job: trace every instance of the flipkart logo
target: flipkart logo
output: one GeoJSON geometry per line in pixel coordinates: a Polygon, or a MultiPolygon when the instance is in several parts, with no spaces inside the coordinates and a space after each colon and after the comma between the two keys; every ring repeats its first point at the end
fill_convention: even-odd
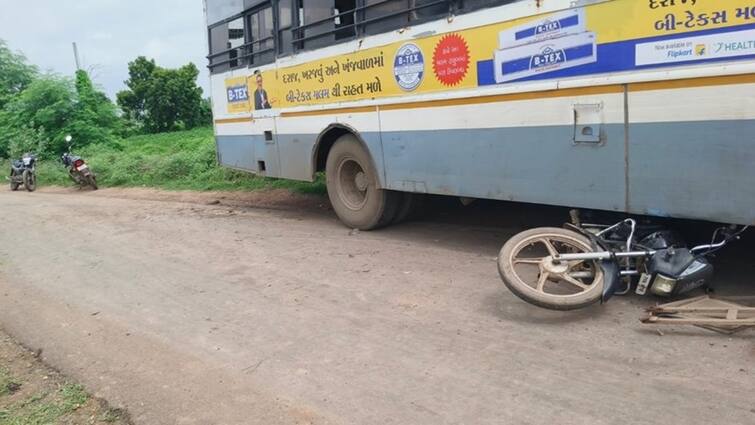
{"type": "Polygon", "coordinates": [[[707,45],[705,44],[698,44],[695,49],[695,52],[697,56],[705,56],[707,53],[707,45]]]}

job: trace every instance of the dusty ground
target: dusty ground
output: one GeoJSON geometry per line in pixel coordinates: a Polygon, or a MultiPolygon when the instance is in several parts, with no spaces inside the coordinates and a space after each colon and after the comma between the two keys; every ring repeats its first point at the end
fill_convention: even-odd
{"type": "MultiPolygon", "coordinates": [[[[693,328],[664,328],[662,334],[638,322],[642,308],[655,300],[630,296],[574,314],[543,311],[519,301],[501,285],[493,260],[506,237],[525,227],[562,221],[563,210],[507,204],[479,212],[436,211],[426,220],[371,233],[352,233],[333,218],[321,198],[291,198],[286,195],[172,194],[147,190],[85,192],[57,190],[31,194],[0,192],[0,324],[28,347],[42,350],[42,358],[116,406],[128,408],[135,423],[154,424],[582,424],[709,423],[748,424],[755,422],[755,343],[752,331],[731,337],[693,328]]],[[[752,239],[720,257],[722,292],[753,291],[752,239]]]]}
{"type": "Polygon", "coordinates": [[[0,330],[0,424],[26,425],[35,424],[129,424],[126,413],[108,407],[105,402],[89,396],[82,387],[42,363],[39,359],[39,353],[32,352],[22,347],[0,330]]]}

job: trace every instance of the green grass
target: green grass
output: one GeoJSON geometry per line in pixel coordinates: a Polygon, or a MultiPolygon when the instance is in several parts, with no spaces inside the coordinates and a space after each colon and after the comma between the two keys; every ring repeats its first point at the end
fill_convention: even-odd
{"type": "Polygon", "coordinates": [[[15,381],[8,371],[4,368],[0,367],[0,396],[8,395],[13,393],[19,389],[20,385],[17,381],[15,381]]]}
{"type": "MultiPolygon", "coordinates": [[[[212,128],[201,128],[188,131],[131,137],[108,146],[89,146],[82,149],[73,148],[75,153],[83,157],[97,174],[98,184],[103,187],[152,187],[173,190],[197,190],[201,191],[216,190],[259,190],[280,188],[302,193],[324,194],[326,190],[322,177],[313,183],[256,177],[250,174],[222,168],[216,165],[215,145],[212,128]]],[[[70,186],[72,183],[60,161],[56,159],[40,160],[38,168],[38,184],[42,186],[49,185],[70,186]]],[[[8,164],[6,160],[2,165],[4,170],[8,170],[8,164]]]]}
{"type": "Polygon", "coordinates": [[[0,425],[39,425],[55,423],[64,416],[77,410],[89,400],[89,396],[81,385],[69,383],[61,386],[56,392],[35,394],[27,399],[0,411],[0,425]]]}

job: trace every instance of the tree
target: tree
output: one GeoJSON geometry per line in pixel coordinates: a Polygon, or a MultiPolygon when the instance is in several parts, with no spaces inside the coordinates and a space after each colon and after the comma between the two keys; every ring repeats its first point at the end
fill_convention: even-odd
{"type": "Polygon", "coordinates": [[[37,74],[37,69],[33,66],[26,63],[26,59],[23,55],[12,52],[4,41],[0,38],[0,109],[3,109],[8,102],[32,83],[37,74]]]}
{"type": "Polygon", "coordinates": [[[77,100],[72,120],[65,130],[76,139],[78,144],[108,143],[114,140],[115,136],[122,128],[120,119],[117,114],[115,105],[110,101],[104,93],[95,89],[89,76],[85,71],[80,70],[76,72],[75,88],[77,96],[77,100]]]}
{"type": "Polygon", "coordinates": [[[69,134],[73,136],[77,147],[89,144],[106,143],[112,142],[120,129],[121,124],[114,105],[103,93],[95,89],[86,72],[78,70],[75,81],[55,75],[43,75],[36,79],[24,90],[13,98],[0,113],[0,155],[17,154],[16,150],[23,149],[33,150],[41,154],[61,154],[66,148],[65,136],[69,134]]]}
{"type": "Polygon", "coordinates": [[[144,57],[140,57],[129,64],[129,78],[125,83],[128,89],[117,94],[118,103],[127,118],[138,122],[145,131],[153,133],[193,128],[203,124],[202,90],[196,83],[199,72],[196,66],[191,63],[177,69],[168,69],[157,66],[154,60],[149,60],[144,57]]]}
{"type": "Polygon", "coordinates": [[[5,106],[0,119],[0,145],[4,146],[6,151],[15,139],[27,137],[27,129],[37,130],[36,135],[43,138],[49,147],[57,151],[63,146],[66,128],[71,123],[76,107],[76,94],[71,81],[54,75],[44,75],[33,81],[27,88],[17,95],[5,106]]]}
{"type": "Polygon", "coordinates": [[[145,57],[141,56],[128,64],[129,74],[129,78],[125,83],[128,89],[117,93],[117,102],[127,119],[141,123],[146,119],[146,99],[153,73],[157,67],[154,60],[147,60],[145,57]]]}
{"type": "Polygon", "coordinates": [[[40,154],[59,154],[66,148],[64,139],[67,134],[71,134],[76,140],[77,146],[94,143],[106,143],[112,141],[123,127],[115,106],[104,93],[95,88],[88,74],[84,71],[77,71],[75,81],[53,74],[39,75],[35,67],[26,63],[24,56],[11,51],[4,42],[0,39],[0,156],[18,155],[20,151],[33,151],[40,154]]]}
{"type": "Polygon", "coordinates": [[[200,109],[200,119],[199,126],[210,126],[213,124],[213,120],[212,103],[210,98],[203,98],[201,102],[200,109]]]}

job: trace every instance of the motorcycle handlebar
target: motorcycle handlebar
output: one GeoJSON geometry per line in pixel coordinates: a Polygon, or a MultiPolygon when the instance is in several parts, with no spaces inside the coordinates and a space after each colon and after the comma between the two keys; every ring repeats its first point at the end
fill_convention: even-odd
{"type": "MultiPolygon", "coordinates": [[[[732,241],[740,239],[740,236],[750,227],[745,225],[742,229],[729,236],[725,237],[721,242],[702,245],[696,246],[689,251],[693,254],[697,254],[698,252],[702,252],[704,254],[708,254],[719,249],[723,247],[732,241]]],[[[714,234],[714,240],[719,231],[727,229],[725,228],[719,228],[714,234]]]]}

